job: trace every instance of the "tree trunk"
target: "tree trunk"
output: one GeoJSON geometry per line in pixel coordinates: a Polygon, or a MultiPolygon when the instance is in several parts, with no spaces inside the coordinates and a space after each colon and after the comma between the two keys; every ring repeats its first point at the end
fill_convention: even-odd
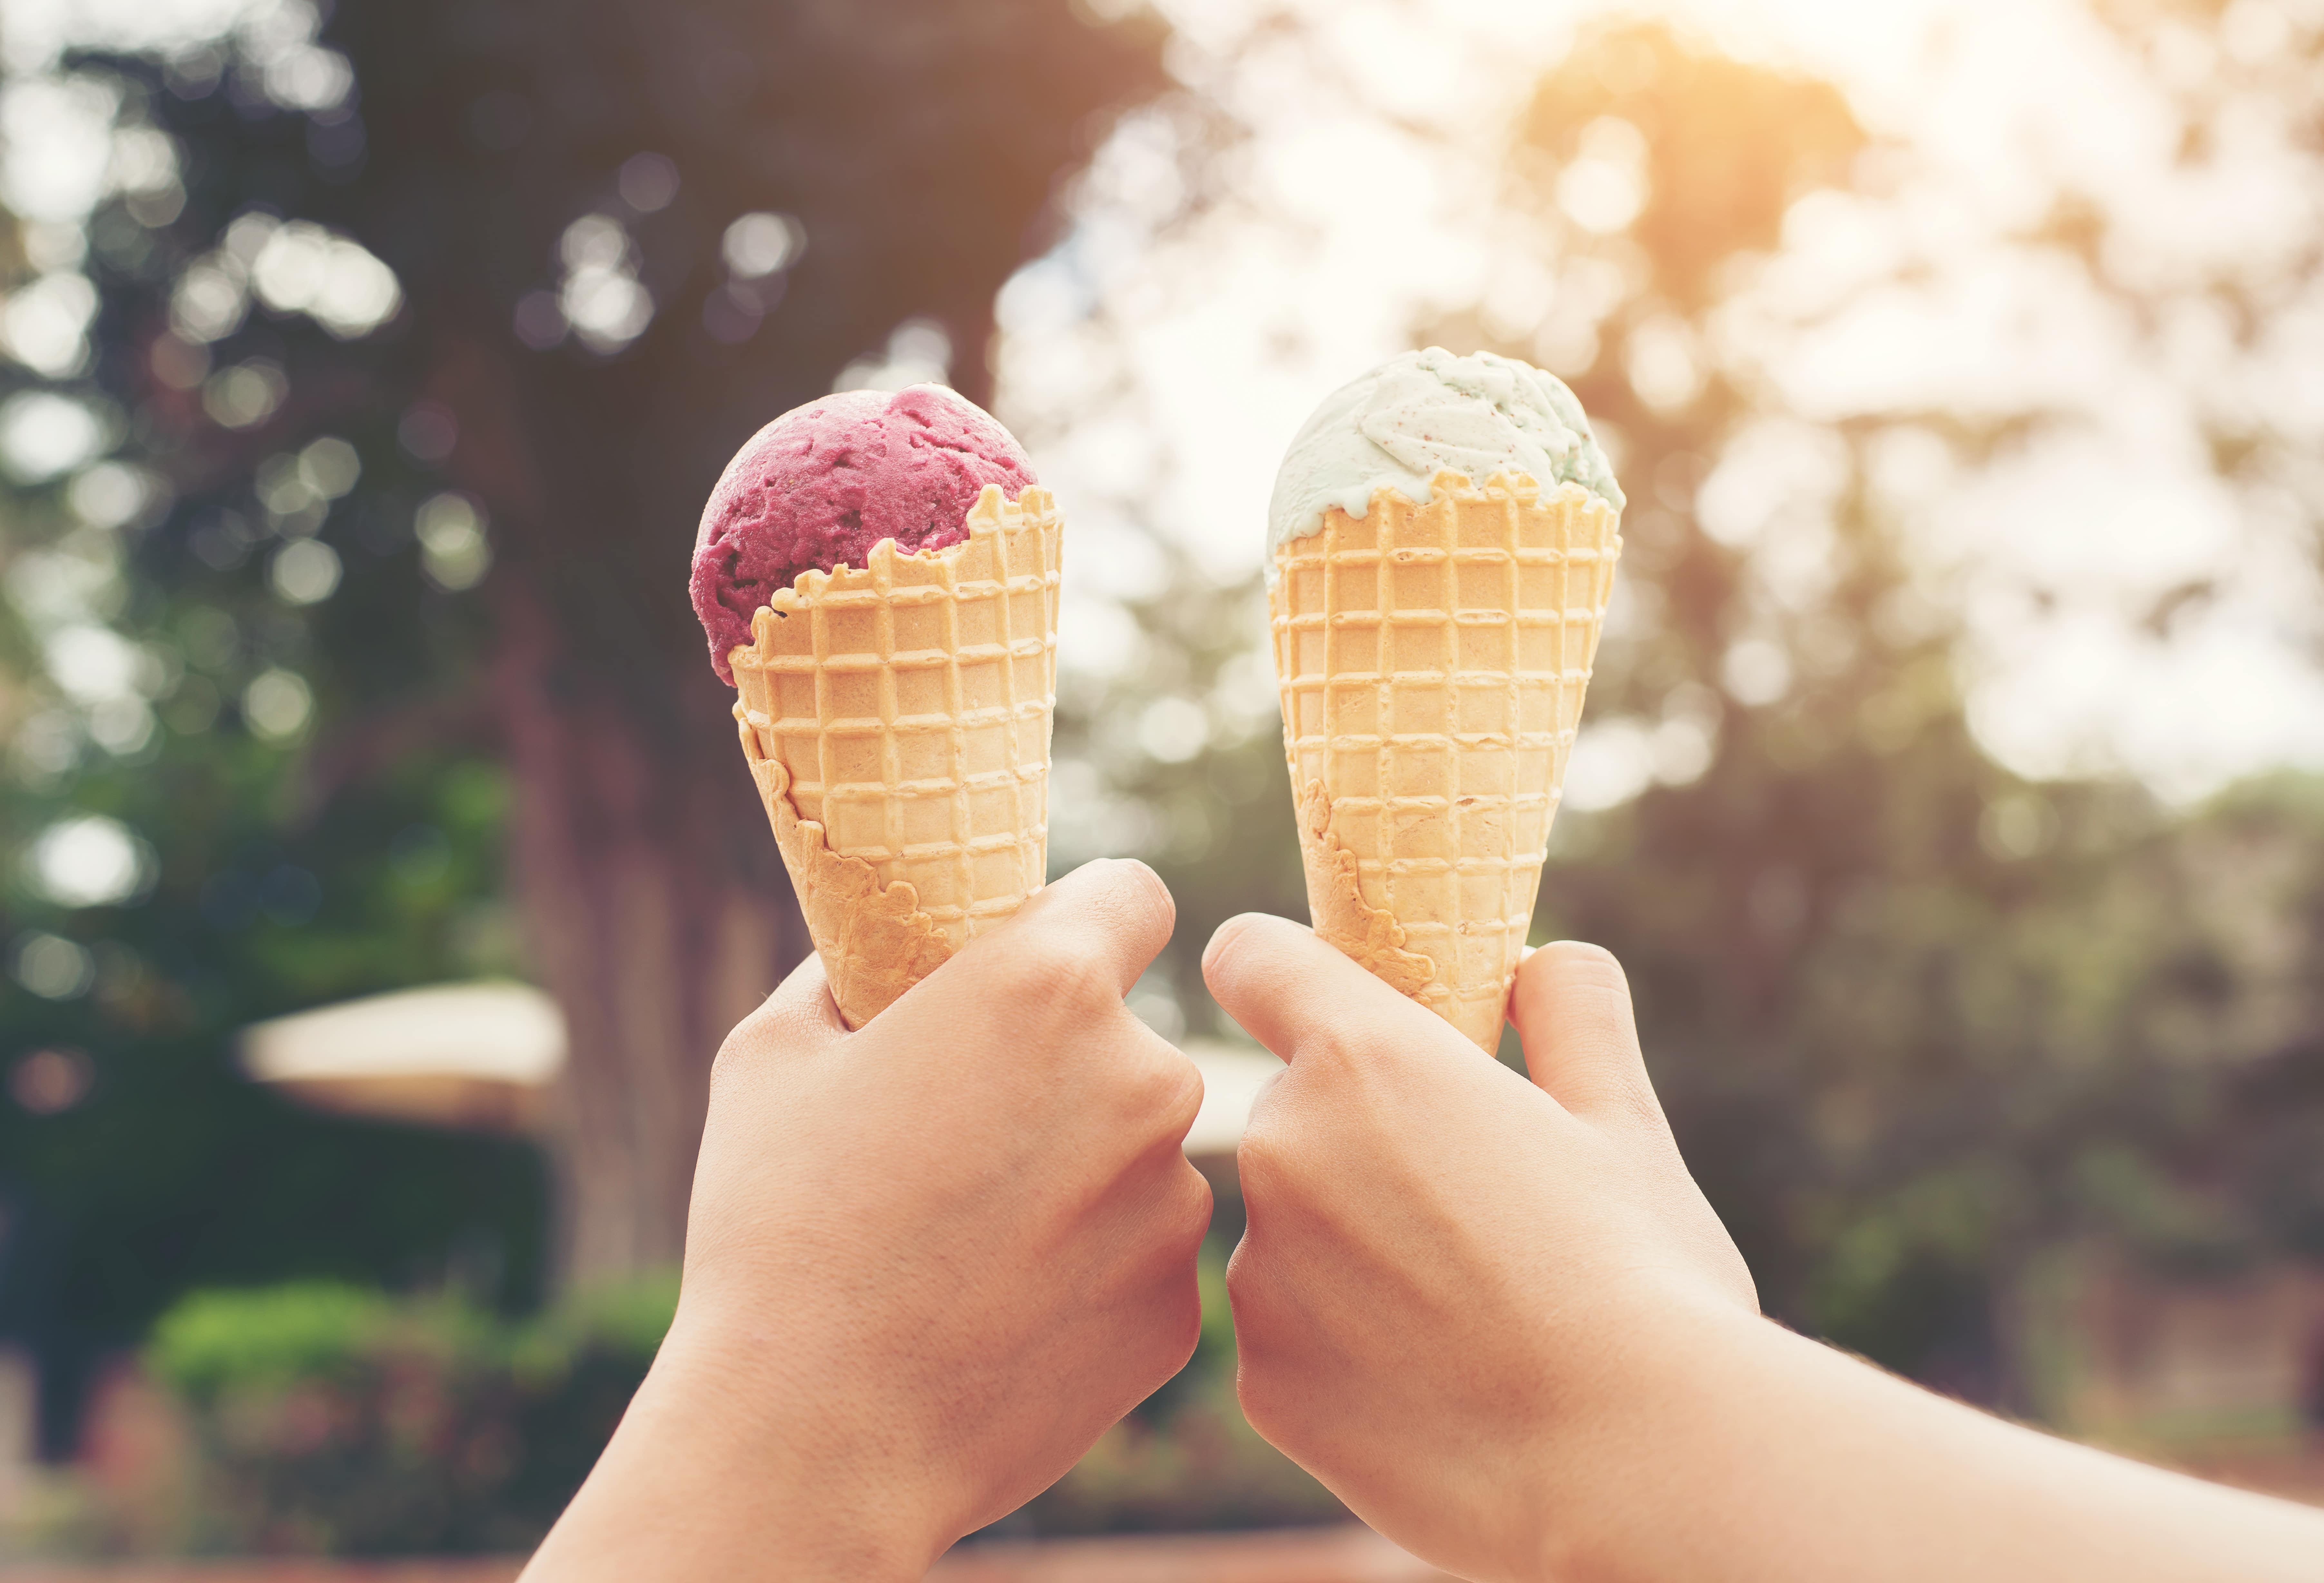
{"type": "MultiPolygon", "coordinates": [[[[494,536],[507,557],[493,571],[493,708],[515,794],[511,814],[511,883],[536,973],[564,1012],[569,1056],[552,1112],[558,1212],[554,1263],[561,1286],[602,1283],[678,1264],[712,1060],[724,1035],[814,949],[734,736],[731,691],[716,683],[692,624],[677,569],[628,562],[623,491],[631,482],[610,458],[545,468],[541,443],[515,415],[548,412],[550,425],[583,429],[563,406],[572,391],[530,385],[480,338],[446,345],[430,387],[462,413],[459,460],[463,486],[495,505],[494,536]]],[[[989,307],[954,314],[964,346],[982,348],[992,330],[989,307]]],[[[967,352],[954,375],[973,399],[985,399],[991,377],[980,356],[967,352]]]]}
{"type": "Polygon", "coordinates": [[[493,612],[493,705],[514,792],[510,816],[510,883],[535,971],[565,1015],[568,1059],[551,1111],[558,1217],[552,1263],[561,1287],[600,1284],[678,1264],[712,1062],[723,1037],[813,948],[735,737],[729,693],[692,643],[679,563],[669,568],[624,563],[637,533],[621,463],[604,458],[591,473],[542,466],[543,447],[517,415],[547,412],[551,430],[582,430],[552,388],[530,387],[481,339],[447,339],[430,386],[462,414],[461,482],[499,509],[493,533],[506,556],[488,584],[493,612]]]}
{"type": "Polygon", "coordinates": [[[812,948],[731,730],[699,716],[706,689],[672,688],[677,708],[662,730],[642,725],[633,709],[588,686],[594,671],[562,653],[563,635],[525,585],[512,580],[499,595],[499,653],[494,689],[513,782],[512,877],[538,972],[566,1014],[569,1055],[555,1112],[559,1187],[558,1269],[568,1286],[600,1282],[678,1263],[712,1060],[724,1036],[812,948]]]}
{"type": "MultiPolygon", "coordinates": [[[[493,703],[514,787],[510,875],[538,975],[565,1012],[570,1050],[554,1141],[561,1182],[558,1268],[568,1284],[615,1278],[678,1261],[711,1061],[722,1038],[811,949],[683,588],[696,514],[727,456],[767,419],[828,390],[834,375],[916,315],[945,326],[964,393],[984,397],[994,293],[1039,241],[1056,181],[1080,165],[1105,116],[1164,88],[1157,29],[1086,26],[1063,0],[790,7],[705,0],[653,21],[604,0],[574,9],[522,3],[530,131],[484,162],[465,143],[470,95],[508,81],[507,43],[477,44],[486,69],[454,83],[392,8],[342,8],[367,22],[364,115],[402,246],[393,266],[429,313],[422,393],[456,416],[449,472],[489,509],[493,703]],[[623,248],[655,307],[649,329],[617,355],[527,348],[510,329],[515,303],[556,282],[567,227],[589,213],[622,223],[623,248]],[[742,345],[714,338],[705,313],[727,288],[722,238],[734,217],[773,208],[798,217],[809,243],[742,345]],[[678,201],[642,214],[618,199],[616,172],[646,150],[684,172],[678,201]],[[447,224],[431,227],[448,189],[461,195],[447,224]]],[[[478,38],[517,38],[508,17],[478,38]]]]}

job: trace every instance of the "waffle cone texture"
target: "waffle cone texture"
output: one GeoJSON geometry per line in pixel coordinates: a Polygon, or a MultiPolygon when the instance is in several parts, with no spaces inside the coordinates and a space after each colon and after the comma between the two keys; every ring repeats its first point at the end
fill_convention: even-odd
{"type": "Polygon", "coordinates": [[[1048,490],[1028,486],[1013,504],[989,485],[967,515],[968,538],[942,549],[905,554],[890,540],[872,548],[864,568],[805,572],[753,616],[752,642],[731,652],[740,739],[844,1021],[859,1028],[978,933],[1008,918],[1045,881],[1047,796],[1055,698],[1061,520],[1048,490]]]}
{"type": "Polygon", "coordinates": [[[1545,490],[1528,476],[1497,474],[1480,488],[1462,474],[1441,471],[1425,505],[1383,487],[1360,520],[1333,507],[1317,532],[1278,547],[1269,599],[1274,649],[1311,913],[1317,933],[1489,1051],[1497,1048],[1621,549],[1615,512],[1578,484],[1545,490]]]}

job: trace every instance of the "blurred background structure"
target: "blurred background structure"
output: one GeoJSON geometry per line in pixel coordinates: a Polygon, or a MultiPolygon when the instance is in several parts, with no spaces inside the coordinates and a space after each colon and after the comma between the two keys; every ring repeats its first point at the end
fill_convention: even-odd
{"type": "MultiPolygon", "coordinates": [[[[0,1550],[521,1548],[588,1465],[665,1320],[706,1076],[720,1035],[807,948],[680,586],[699,504],[729,452],[766,418],[832,388],[949,379],[1017,429],[1070,518],[1052,863],[1143,856],[1179,897],[1181,930],[1133,1004],[1231,1072],[1237,1033],[1201,991],[1200,946],[1231,912],[1303,910],[1257,573],[1274,459],[1316,398],[1375,359],[1426,341],[1529,356],[1574,384],[1627,482],[1626,560],[1537,921],[1622,956],[1681,1142],[1781,1318],[1944,1389],[2092,1439],[2324,1495],[2324,13],[2308,0],[1693,0],[1554,6],[1526,0],[0,0],[0,1550]],[[345,1031],[419,1027],[349,1068],[345,1031]]],[[[1195,1364],[1007,1529],[1019,1534],[1330,1521],[1339,1511],[1234,1413],[1231,1330],[1214,1310],[1195,1364]]]]}

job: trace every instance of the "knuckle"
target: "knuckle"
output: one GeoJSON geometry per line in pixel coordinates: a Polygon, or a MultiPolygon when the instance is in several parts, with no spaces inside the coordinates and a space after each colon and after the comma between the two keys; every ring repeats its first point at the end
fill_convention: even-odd
{"type": "Polygon", "coordinates": [[[1065,1003],[1079,1008],[1101,994],[1111,996],[1111,986],[1103,964],[1088,946],[1045,929],[1022,943],[1010,956],[1014,992],[1034,1002],[1065,1003]]]}
{"type": "Polygon", "coordinates": [[[1176,921],[1175,899],[1157,873],[1143,862],[1129,858],[1100,859],[1116,904],[1125,913],[1125,921],[1167,935],[1176,921]]]}
{"type": "Polygon", "coordinates": [[[1281,1449],[1291,1430],[1286,1392],[1282,1388],[1276,1367],[1270,1366],[1263,1352],[1244,1351],[1239,1356],[1236,1378],[1236,1397],[1247,1421],[1263,1439],[1281,1449]]]}
{"type": "Polygon", "coordinates": [[[1239,1312],[1249,1305],[1254,1294],[1256,1280],[1249,1232],[1230,1258],[1222,1279],[1231,1301],[1236,1305],[1239,1312]]]}
{"type": "Polygon", "coordinates": [[[1173,1282],[1165,1311],[1167,1316],[1163,1343],[1167,1358],[1167,1373],[1174,1374],[1190,1358],[1201,1341],[1202,1312],[1200,1287],[1190,1271],[1173,1282]]]}
{"type": "Polygon", "coordinates": [[[1255,1125],[1245,1132],[1238,1145],[1236,1156],[1238,1176],[1246,1199],[1268,1200],[1287,1195],[1292,1171],[1281,1142],[1267,1128],[1255,1125]]]}
{"type": "Polygon", "coordinates": [[[1210,1183],[1191,1164],[1182,1161],[1178,1168],[1177,1200],[1173,1211],[1176,1226],[1176,1256],[1182,1261],[1193,1259],[1207,1233],[1214,1207],[1210,1183]]]}
{"type": "Polygon", "coordinates": [[[714,1056],[709,1073],[708,1094],[710,1104],[715,1107],[723,1097],[732,1092],[739,1078],[737,1068],[739,1059],[733,1052],[731,1038],[714,1056]]]}
{"type": "Polygon", "coordinates": [[[1540,949],[1547,966],[1572,983],[1628,994],[1627,976],[1618,958],[1607,948],[1588,942],[1569,940],[1554,942],[1540,949]]]}
{"type": "Polygon", "coordinates": [[[1353,1141],[1342,1135],[1335,1139],[1320,1138],[1304,1121],[1279,1121],[1261,1111],[1255,1115],[1237,1147],[1237,1171],[1245,1205],[1266,1211],[1286,1224],[1306,1224],[1328,1213],[1333,1194],[1346,1186],[1343,1154],[1353,1141]]]}
{"type": "Polygon", "coordinates": [[[1223,1281],[1237,1335],[1238,1350],[1246,1366],[1266,1356],[1270,1333],[1265,1320],[1265,1282],[1257,1261],[1251,1256],[1248,1234],[1228,1264],[1223,1281]]]}
{"type": "Polygon", "coordinates": [[[731,1089],[754,1063],[755,1047],[764,1042],[764,1031],[761,1025],[762,1014],[755,1013],[731,1031],[722,1042],[711,1063],[709,1088],[714,1097],[731,1089]]]}
{"type": "Polygon", "coordinates": [[[1610,1097],[1609,1109],[1618,1125],[1657,1138],[1669,1136],[1668,1122],[1652,1088],[1642,1082],[1624,1080],[1610,1097]]]}
{"type": "Polygon", "coordinates": [[[1190,1060],[1172,1049],[1164,1060],[1157,1062],[1149,1082],[1151,1090],[1149,1107],[1158,1125],[1174,1135],[1183,1135],[1199,1114],[1204,1094],[1204,1083],[1198,1068],[1190,1060]]]}

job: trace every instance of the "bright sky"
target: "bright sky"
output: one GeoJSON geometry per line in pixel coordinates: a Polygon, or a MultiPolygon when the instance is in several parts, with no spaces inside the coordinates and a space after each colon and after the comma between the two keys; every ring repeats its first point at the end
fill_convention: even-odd
{"type": "MultiPolygon", "coordinates": [[[[1802,414],[1831,417],[1908,398],[1988,410],[2035,392],[2081,414],[2078,430],[1983,477],[1898,466],[1928,578],[1968,602],[1972,720],[1989,750],[2035,775],[2126,768],[2180,798],[2278,763],[2324,764],[2324,679],[2308,658],[2319,592],[2288,495],[2221,486],[2197,445],[2200,416],[2251,408],[2324,455],[2324,290],[2289,271],[2267,346],[2247,355],[2198,312],[2172,327],[2168,366],[2136,357],[2127,329],[2063,273],[2013,255],[1998,237],[2037,214],[2064,181],[2137,218],[2125,265],[2166,283],[2235,261],[2255,278],[2324,230],[2324,177],[2256,111],[2229,125],[2236,143],[2212,179],[2175,176],[2153,89],[2070,0],[1671,0],[1663,6],[1736,54],[1822,71],[1844,85],[1865,124],[1911,149],[1909,199],[1893,207],[1822,200],[1794,216],[1788,247],[1729,327],[1802,414]],[[2137,630],[2128,614],[2199,576],[2222,576],[2224,596],[2162,640],[2137,630]],[[1906,257],[1933,266],[1927,287],[1877,291],[1841,311],[1842,292],[1906,257]]],[[[1099,160],[1073,237],[1003,295],[1000,402],[1076,518],[1074,660],[1097,668],[1138,662],[1127,625],[1102,611],[1150,577],[1151,557],[1109,523],[1133,508],[1227,581],[1256,566],[1275,462],[1310,406],[1333,385],[1406,344],[1406,327],[1433,305],[1509,302],[1512,322],[1531,322],[1543,304],[1497,233],[1487,197],[1503,117],[1589,8],[1506,0],[1309,5],[1316,48],[1254,42],[1245,0],[1166,0],[1186,38],[1181,74],[1250,120],[1259,134],[1222,206],[1190,235],[1153,235],[1175,196],[1155,121],[1133,122],[1099,160]]],[[[2264,62],[2283,39],[2277,0],[2236,0],[2215,40],[2181,40],[2176,59],[2264,62]]],[[[1815,469],[1778,435],[1757,449],[1767,473],[1727,480],[1729,495],[1775,501],[1815,469]]],[[[1733,532],[1765,538],[1771,566],[1813,532],[1767,510],[1733,532]]]]}

